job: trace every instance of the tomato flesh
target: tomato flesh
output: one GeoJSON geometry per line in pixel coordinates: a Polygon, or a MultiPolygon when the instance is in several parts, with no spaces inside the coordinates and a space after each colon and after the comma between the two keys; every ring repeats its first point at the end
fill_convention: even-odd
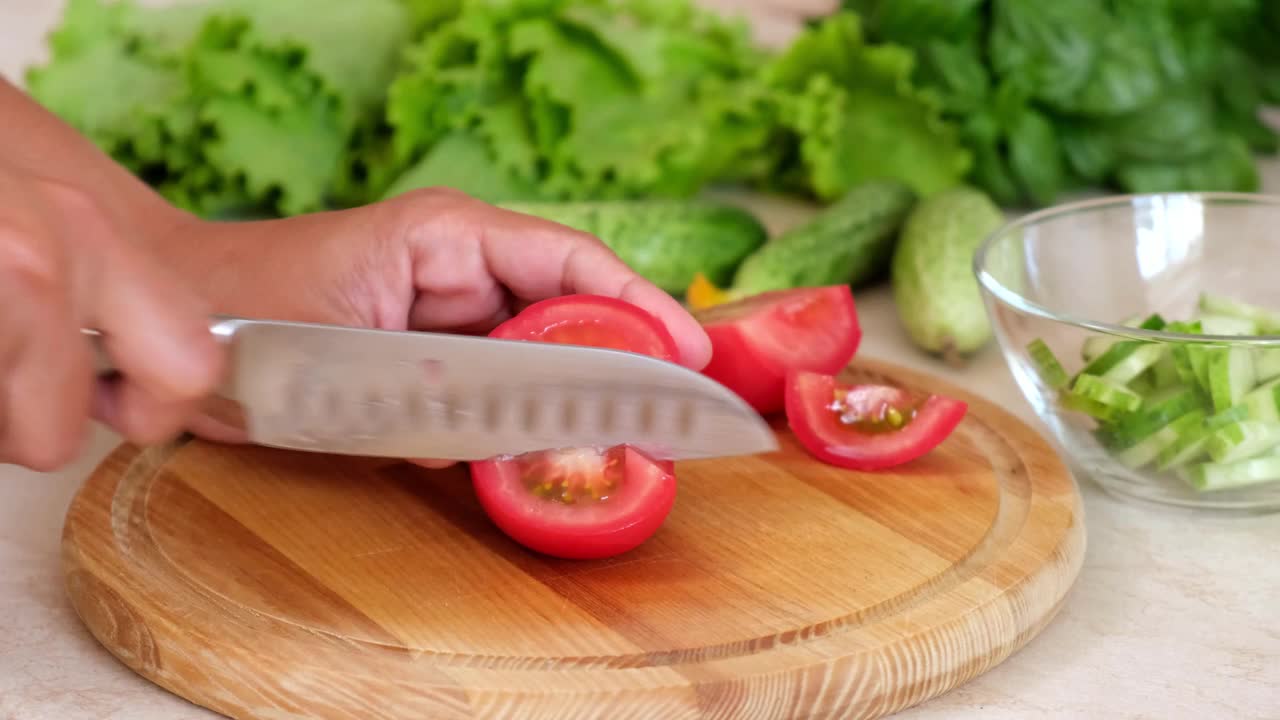
{"type": "Polygon", "coordinates": [[[670,361],[678,360],[678,347],[668,330],[649,313],[631,304],[611,297],[581,294],[552,298],[534,303],[514,317],[501,324],[490,333],[490,337],[508,339],[590,346],[644,354],[670,361]]]}
{"type": "Polygon", "coordinates": [[[967,403],[937,394],[917,397],[901,389],[883,385],[839,383],[833,375],[800,371],[789,374],[786,385],[786,418],[796,438],[811,455],[826,463],[846,468],[866,471],[883,469],[907,463],[930,452],[950,436],[967,412],[967,403]]]}
{"type": "Polygon", "coordinates": [[[619,446],[605,450],[583,449],[543,451],[513,458],[472,463],[473,483],[479,502],[495,525],[513,540],[536,552],[567,559],[598,559],[624,553],[640,545],[659,529],[675,503],[676,480],[672,463],[656,462],[630,446],[619,446]]]}
{"type": "Polygon", "coordinates": [[[705,309],[695,315],[711,339],[713,354],[703,373],[734,391],[761,414],[770,414],[784,409],[786,376],[791,371],[801,371],[834,374],[849,364],[857,352],[862,334],[852,293],[847,285],[771,291],[705,309]]]}
{"type": "MultiPolygon", "coordinates": [[[[499,529],[511,539],[536,552],[567,559],[599,559],[627,552],[642,544],[660,528],[674,505],[676,482],[674,462],[654,460],[633,447],[623,445],[605,449],[583,448],[548,450],[470,464],[473,487],[482,508],[499,529]]],[[[677,345],[665,327],[652,315],[628,303],[603,296],[573,295],[537,302],[495,329],[489,336],[497,338],[591,346],[645,354],[671,361],[678,359],[677,345]]]]}

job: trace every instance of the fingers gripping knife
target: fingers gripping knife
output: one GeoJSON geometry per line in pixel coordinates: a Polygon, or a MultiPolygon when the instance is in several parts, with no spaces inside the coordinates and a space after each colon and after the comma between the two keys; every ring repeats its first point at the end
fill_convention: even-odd
{"type": "MultiPolygon", "coordinates": [[[[721,384],[680,365],[637,354],[596,348],[430,333],[375,330],[326,325],[219,317],[211,319],[210,331],[229,348],[229,369],[216,395],[226,406],[219,419],[234,418],[254,443],[266,446],[336,454],[469,461],[552,448],[632,445],[659,459],[677,460],[770,452],[778,447],[772,430],[754,410],[721,384]]],[[[95,345],[99,373],[114,370],[97,332],[85,330],[95,345]]]]}

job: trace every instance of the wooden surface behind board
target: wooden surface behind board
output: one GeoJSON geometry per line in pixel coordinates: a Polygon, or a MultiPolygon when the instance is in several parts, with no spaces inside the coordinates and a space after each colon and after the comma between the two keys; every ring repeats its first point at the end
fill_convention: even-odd
{"type": "Polygon", "coordinates": [[[69,510],[64,538],[65,575],[76,611],[100,642],[134,671],[194,702],[239,719],[599,718],[603,720],[714,718],[871,718],[922,702],[988,669],[1032,638],[1051,619],[1078,572],[1085,546],[1079,498],[1066,466],[1041,438],[1008,412],[915,372],[860,359],[849,375],[953,393],[973,403],[957,432],[930,456],[891,471],[862,475],[813,462],[778,423],[783,448],[772,455],[681,463],[677,505],[659,534],[635,552],[604,562],[557,561],[525,552],[494,529],[477,507],[464,470],[432,472],[397,463],[191,442],[144,452],[124,445],[89,478],[69,510]]]}

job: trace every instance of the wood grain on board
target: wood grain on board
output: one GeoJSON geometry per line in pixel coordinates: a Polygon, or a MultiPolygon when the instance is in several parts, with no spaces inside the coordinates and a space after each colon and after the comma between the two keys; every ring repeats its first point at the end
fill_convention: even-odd
{"type": "Polygon", "coordinates": [[[120,447],[90,477],[69,510],[64,537],[65,577],[77,612],[97,639],[131,669],[173,692],[234,719],[658,718],[871,718],[893,712],[938,695],[990,668],[1026,643],[1052,618],[1079,570],[1085,545],[1079,496],[1065,465],[1041,437],[1009,413],[926,375],[861,359],[848,374],[961,396],[972,408],[955,434],[929,456],[891,471],[858,474],[812,461],[778,420],[782,449],[774,454],[680,463],[677,506],[660,532],[636,551],[607,561],[558,561],[527,552],[494,529],[477,505],[464,470],[429,471],[400,463],[185,441],[165,448],[120,447]]]}

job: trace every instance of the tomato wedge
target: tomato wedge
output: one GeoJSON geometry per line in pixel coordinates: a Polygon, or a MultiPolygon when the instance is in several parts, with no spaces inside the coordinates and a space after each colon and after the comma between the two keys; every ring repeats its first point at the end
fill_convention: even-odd
{"type": "Polygon", "coordinates": [[[531,453],[508,460],[494,460],[472,464],[473,485],[480,503],[493,522],[509,537],[535,552],[568,559],[598,559],[624,553],[642,544],[658,530],[674,505],[676,486],[673,463],[656,462],[628,445],[603,450],[577,449],[531,453]]]}
{"type": "Polygon", "coordinates": [[[677,361],[678,347],[666,327],[644,310],[624,301],[605,296],[578,294],[547,299],[533,304],[492,331],[489,337],[599,347],[644,354],[670,361],[677,361]]]}
{"type": "Polygon", "coordinates": [[[967,403],[936,394],[920,397],[891,386],[868,384],[842,384],[832,375],[807,372],[792,372],[786,382],[786,417],[795,436],[811,455],[828,464],[863,471],[877,470],[900,465],[925,455],[949,437],[967,412],[967,403]]]}
{"type": "Polygon", "coordinates": [[[703,373],[729,388],[762,414],[777,412],[784,407],[786,375],[797,370],[833,374],[847,366],[856,353],[862,334],[851,289],[846,285],[772,291],[708,308],[694,313],[712,341],[713,356],[703,373]]]}
{"type": "MultiPolygon", "coordinates": [[[[473,488],[486,514],[507,536],[533,551],[567,559],[598,559],[624,553],[640,545],[660,528],[673,507],[676,491],[674,462],[656,461],[629,445],[605,449],[581,448],[542,451],[470,464],[473,488]]],[[[494,330],[490,337],[602,347],[650,355],[674,362],[679,352],[671,335],[655,317],[628,303],[604,296],[574,295],[537,302],[494,330]]]]}

